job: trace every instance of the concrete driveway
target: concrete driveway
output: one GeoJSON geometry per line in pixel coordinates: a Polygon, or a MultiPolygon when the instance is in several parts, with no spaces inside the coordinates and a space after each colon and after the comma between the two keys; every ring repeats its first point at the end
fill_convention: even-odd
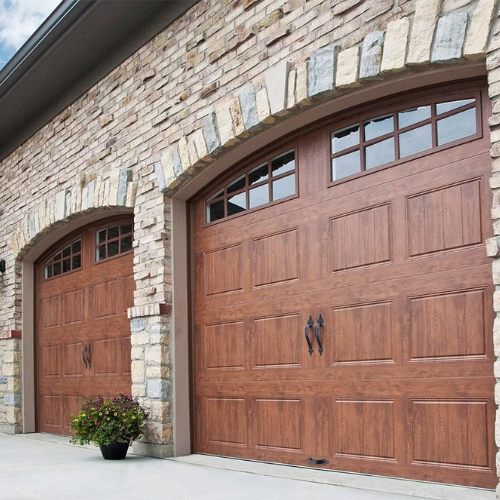
{"type": "Polygon", "coordinates": [[[430,500],[494,500],[496,495],[492,491],[341,473],[196,455],[167,460],[161,460],[129,454],[124,461],[104,461],[97,448],[71,446],[66,438],[37,434],[12,436],[0,434],[0,500],[138,500],[170,499],[175,500],[265,500],[269,499],[304,500],[430,500]]]}

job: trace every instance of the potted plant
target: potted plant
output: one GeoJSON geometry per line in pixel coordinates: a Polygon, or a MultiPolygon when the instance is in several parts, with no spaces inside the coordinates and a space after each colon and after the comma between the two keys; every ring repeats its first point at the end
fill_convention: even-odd
{"type": "Polygon", "coordinates": [[[78,416],[71,416],[70,428],[74,433],[70,443],[83,445],[92,443],[100,447],[103,458],[107,460],[125,459],[130,442],[137,439],[144,433],[149,415],[140,405],[138,400],[123,394],[106,401],[101,395],[94,399],[85,399],[78,416]]]}

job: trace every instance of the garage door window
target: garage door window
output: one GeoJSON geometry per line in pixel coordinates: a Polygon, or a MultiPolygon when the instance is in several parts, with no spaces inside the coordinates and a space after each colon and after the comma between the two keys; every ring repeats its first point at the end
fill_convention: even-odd
{"type": "Polygon", "coordinates": [[[371,118],[334,131],[331,135],[331,181],[333,182],[385,165],[423,153],[429,152],[436,148],[448,146],[478,135],[478,97],[441,101],[404,109],[371,118]]]}
{"type": "Polygon", "coordinates": [[[210,223],[271,204],[275,202],[295,196],[297,192],[296,181],[296,172],[295,149],[290,149],[261,162],[251,168],[246,172],[237,176],[223,187],[219,189],[206,200],[206,222],[210,223]]]}
{"type": "Polygon", "coordinates": [[[81,268],[81,252],[82,248],[81,239],[78,239],[55,253],[44,265],[44,278],[45,280],[65,274],[71,271],[77,270],[81,268]]]}
{"type": "Polygon", "coordinates": [[[95,231],[95,259],[97,263],[119,255],[132,251],[132,243],[133,239],[132,234],[132,224],[126,224],[122,225],[117,225],[95,231]]]}

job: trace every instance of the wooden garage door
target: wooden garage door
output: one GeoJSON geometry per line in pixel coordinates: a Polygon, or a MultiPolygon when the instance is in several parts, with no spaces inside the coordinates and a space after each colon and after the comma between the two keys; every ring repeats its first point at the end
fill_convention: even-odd
{"type": "Polygon", "coordinates": [[[84,398],[99,396],[115,396],[120,393],[131,394],[130,326],[126,312],[133,304],[133,293],[134,289],[132,251],[133,219],[120,219],[86,229],[74,235],[44,255],[37,265],[37,312],[38,326],[36,339],[37,373],[38,431],[59,434],[69,434],[70,415],[77,413],[84,398]]]}
{"type": "Polygon", "coordinates": [[[257,159],[207,191],[192,205],[194,254],[194,346],[195,448],[197,452],[490,488],[496,486],[494,431],[491,262],[485,256],[484,240],[491,235],[489,176],[491,167],[487,121],[490,105],[484,89],[467,86],[430,94],[407,96],[395,102],[379,102],[364,111],[297,138],[257,159]]]}

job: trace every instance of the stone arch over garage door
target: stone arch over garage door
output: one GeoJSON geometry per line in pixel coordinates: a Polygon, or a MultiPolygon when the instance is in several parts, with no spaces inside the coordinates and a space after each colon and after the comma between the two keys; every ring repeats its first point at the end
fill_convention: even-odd
{"type": "MultiPolygon", "coordinates": [[[[35,362],[34,353],[35,323],[36,319],[33,308],[29,306],[35,302],[35,283],[34,262],[50,247],[76,229],[96,221],[115,216],[127,217],[133,214],[137,190],[137,182],[132,180],[132,172],[128,169],[116,169],[107,175],[101,176],[91,175],[77,179],[72,187],[58,192],[55,196],[45,199],[32,211],[26,213],[10,236],[12,253],[6,264],[8,268],[15,268],[19,277],[16,281],[16,328],[8,332],[8,356],[11,351],[15,363],[12,375],[15,390],[12,400],[12,421],[21,422],[23,432],[35,432],[35,362]],[[20,365],[22,365],[22,379],[20,365]]],[[[19,432],[21,429],[13,426],[12,432],[19,432]]]]}

